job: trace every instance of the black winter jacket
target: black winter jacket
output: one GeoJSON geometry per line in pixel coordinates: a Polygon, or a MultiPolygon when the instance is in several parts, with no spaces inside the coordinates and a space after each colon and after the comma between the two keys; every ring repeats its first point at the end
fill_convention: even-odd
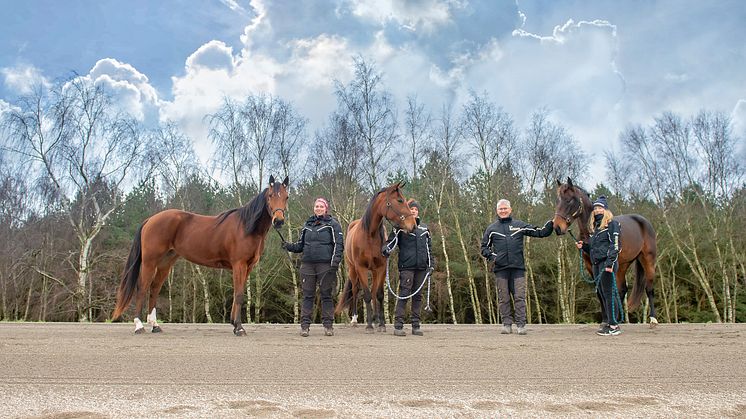
{"type": "Polygon", "coordinates": [[[291,252],[296,253],[303,253],[301,260],[307,263],[329,263],[333,267],[338,267],[342,259],[344,247],[344,242],[342,230],[338,221],[329,215],[318,217],[314,215],[309,218],[302,229],[299,241],[287,244],[286,249],[291,252]]]}
{"type": "Polygon", "coordinates": [[[589,254],[592,263],[595,265],[603,264],[605,267],[610,268],[617,262],[619,253],[621,249],[619,239],[621,227],[618,221],[611,219],[605,229],[597,229],[592,232],[588,242],[583,242],[583,250],[589,254]]]}
{"type": "Polygon", "coordinates": [[[382,254],[387,257],[394,249],[398,244],[399,252],[398,266],[399,270],[422,270],[430,268],[435,268],[435,260],[432,253],[431,234],[429,230],[425,224],[421,224],[419,218],[417,218],[417,226],[413,232],[409,233],[400,229],[394,228],[387,242],[382,246],[382,254]]]}
{"type": "Polygon", "coordinates": [[[481,247],[481,255],[494,263],[494,272],[506,269],[518,269],[525,270],[525,266],[523,250],[524,236],[539,237],[546,237],[552,234],[553,223],[550,219],[542,228],[540,228],[510,217],[503,219],[499,218],[487,228],[483,236],[481,247]]]}

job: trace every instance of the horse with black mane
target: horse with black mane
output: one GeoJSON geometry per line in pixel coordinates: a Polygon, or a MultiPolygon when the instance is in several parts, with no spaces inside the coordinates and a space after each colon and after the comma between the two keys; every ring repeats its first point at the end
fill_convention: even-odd
{"type": "Polygon", "coordinates": [[[143,222],[136,233],[121,282],[118,289],[116,306],[111,318],[118,320],[135,295],[135,334],[145,332],[140,318],[145,295],[149,290],[149,305],[147,319],[154,333],[162,331],[156,319],[156,303],[162,286],[175,262],[181,257],[199,265],[232,270],[233,288],[233,301],[231,313],[231,323],[234,327],[233,331],[236,336],[247,335],[241,323],[241,310],[247,277],[259,260],[263,251],[266,237],[271,226],[279,229],[284,224],[288,198],[288,176],[279,184],[271,175],[268,186],[244,206],[226,211],[216,216],[207,216],[174,209],[165,210],[150,217],[143,222]]]}
{"type": "MultiPolygon", "coordinates": [[[[648,297],[650,326],[654,327],[657,323],[654,300],[654,291],[653,284],[655,273],[657,252],[656,233],[651,223],[641,215],[636,214],[616,215],[613,220],[618,221],[621,227],[620,236],[620,243],[621,247],[618,259],[619,266],[616,276],[616,281],[621,301],[624,301],[628,288],[625,276],[628,269],[634,261],[636,277],[632,291],[628,301],[628,309],[635,310],[640,304],[644,290],[648,297]]],[[[569,177],[564,185],[558,179],[557,202],[553,221],[557,235],[565,234],[574,220],[579,219],[579,240],[586,242],[590,236],[589,222],[593,209],[592,203],[586,191],[574,185],[569,177]]],[[[583,262],[592,277],[592,265],[588,254],[583,252],[583,262]]]]}
{"type": "Polygon", "coordinates": [[[400,189],[404,185],[400,181],[377,192],[371,199],[362,218],[353,221],[348,225],[345,250],[345,258],[349,276],[335,310],[337,315],[348,306],[352,326],[357,325],[357,299],[359,290],[363,289],[363,297],[366,303],[366,334],[374,331],[373,322],[378,319],[378,332],[385,332],[385,320],[383,310],[384,284],[388,259],[382,255],[381,250],[386,237],[383,222],[385,218],[399,228],[411,233],[416,227],[416,221],[400,189]],[[372,285],[368,286],[368,271],[372,276],[372,285]],[[371,307],[372,295],[376,296],[371,307]]]}

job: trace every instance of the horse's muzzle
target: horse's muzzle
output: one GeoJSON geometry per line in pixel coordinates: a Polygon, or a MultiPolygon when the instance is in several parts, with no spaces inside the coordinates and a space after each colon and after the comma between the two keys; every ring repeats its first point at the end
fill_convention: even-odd
{"type": "Polygon", "coordinates": [[[556,235],[563,235],[565,232],[558,226],[556,226],[554,230],[555,230],[556,235]]]}
{"type": "Polygon", "coordinates": [[[273,225],[275,229],[280,229],[284,224],[284,219],[276,219],[274,220],[273,221],[273,225]]]}

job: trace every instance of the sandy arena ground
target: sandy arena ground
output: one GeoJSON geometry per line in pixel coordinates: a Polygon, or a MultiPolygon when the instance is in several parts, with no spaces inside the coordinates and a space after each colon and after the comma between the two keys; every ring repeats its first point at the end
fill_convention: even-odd
{"type": "Polygon", "coordinates": [[[594,325],[528,325],[529,335],[500,335],[498,326],[452,325],[424,325],[425,336],[394,337],[390,325],[386,334],[365,334],[363,329],[337,325],[335,337],[324,337],[320,326],[314,325],[308,338],[299,337],[297,325],[245,325],[248,337],[234,338],[230,324],[164,324],[164,333],[135,335],[131,324],[0,323],[0,417],[87,418],[122,417],[416,417],[641,417],[746,417],[746,324],[661,324],[655,331],[644,325],[625,325],[621,337],[596,337],[594,325]]]}

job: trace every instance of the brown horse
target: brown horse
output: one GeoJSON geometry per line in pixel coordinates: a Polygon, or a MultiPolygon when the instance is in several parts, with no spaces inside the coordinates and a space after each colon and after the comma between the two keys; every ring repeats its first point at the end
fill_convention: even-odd
{"type": "Polygon", "coordinates": [[[241,322],[241,311],[245,284],[248,276],[262,254],[267,233],[272,225],[279,229],[284,222],[288,198],[288,177],[280,184],[271,176],[269,180],[269,187],[265,189],[244,206],[226,211],[216,216],[206,216],[173,209],[162,211],[146,219],[138,229],[125,268],[125,272],[118,289],[116,306],[112,318],[118,320],[136,293],[135,333],[142,333],[145,329],[140,319],[142,307],[146,292],[150,291],[147,321],[152,327],[152,332],[161,332],[156,320],[156,303],[161,288],[174,263],[181,257],[199,265],[233,270],[233,301],[231,313],[231,323],[234,327],[233,331],[236,336],[242,336],[246,334],[241,322]]]}
{"type": "Polygon", "coordinates": [[[385,319],[383,313],[383,296],[387,262],[381,251],[385,238],[383,219],[387,219],[397,227],[409,232],[413,231],[416,226],[416,222],[400,190],[402,183],[396,183],[379,191],[371,199],[363,217],[353,221],[348,225],[345,250],[345,258],[349,274],[341,297],[336,307],[337,315],[346,307],[350,308],[351,323],[354,327],[357,323],[357,298],[359,290],[362,289],[366,307],[367,333],[374,332],[373,323],[377,317],[379,323],[378,331],[385,332],[385,319]],[[368,285],[368,271],[372,274],[372,285],[368,285]],[[371,308],[371,295],[376,296],[371,308]]]}
{"type": "MultiPolygon", "coordinates": [[[[613,218],[620,223],[620,243],[621,247],[618,259],[619,267],[616,276],[617,286],[622,302],[628,289],[625,276],[630,265],[635,262],[636,279],[628,303],[628,308],[632,310],[636,309],[642,300],[643,287],[648,297],[649,307],[650,326],[653,327],[658,323],[655,312],[653,283],[655,276],[657,250],[656,233],[651,223],[645,218],[637,214],[617,215],[613,218]]],[[[586,241],[590,236],[588,223],[593,211],[592,202],[586,192],[573,184],[569,177],[564,185],[558,180],[558,198],[553,220],[556,234],[561,235],[566,232],[574,220],[578,219],[580,235],[579,240],[586,241]]],[[[592,274],[591,262],[588,254],[583,251],[583,258],[586,269],[592,274]]]]}

